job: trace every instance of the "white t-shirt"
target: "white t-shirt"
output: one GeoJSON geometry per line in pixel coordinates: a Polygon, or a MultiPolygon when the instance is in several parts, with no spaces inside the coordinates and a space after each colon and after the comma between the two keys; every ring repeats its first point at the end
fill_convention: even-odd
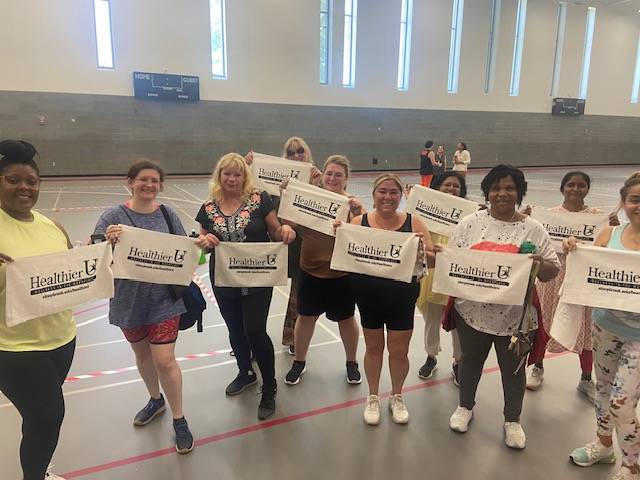
{"type": "MultiPolygon", "coordinates": [[[[506,222],[495,219],[489,213],[487,209],[475,213],[464,218],[455,229],[450,239],[449,245],[461,248],[468,248],[483,241],[489,241],[504,244],[513,244],[520,246],[523,242],[528,240],[536,245],[536,252],[546,260],[551,262],[560,268],[560,263],[552,245],[550,237],[541,223],[527,216],[523,221],[506,222]]],[[[479,331],[500,336],[511,336],[517,329],[522,311],[522,306],[514,306],[482,303],[458,298],[455,302],[455,307],[457,311],[471,327],[479,331]]],[[[533,319],[528,329],[526,318],[522,330],[536,330],[538,321],[537,314],[534,308],[530,307],[528,313],[533,319]]]]}
{"type": "Polygon", "coordinates": [[[453,171],[467,171],[468,166],[471,162],[469,153],[466,149],[461,151],[456,151],[454,155],[454,160],[453,171]],[[456,163],[456,158],[465,162],[460,164],[456,163]]]}

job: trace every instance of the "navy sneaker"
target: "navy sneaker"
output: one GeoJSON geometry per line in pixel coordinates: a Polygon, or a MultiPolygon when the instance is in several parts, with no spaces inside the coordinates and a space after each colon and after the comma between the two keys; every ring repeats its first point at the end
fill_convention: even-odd
{"type": "Polygon", "coordinates": [[[306,362],[302,361],[294,360],[294,361],[290,370],[286,375],[284,380],[287,385],[294,385],[298,384],[301,378],[306,371],[306,362]]]}
{"type": "Polygon", "coordinates": [[[175,433],[175,446],[177,453],[182,454],[186,454],[192,451],[194,447],[194,440],[189,428],[186,420],[183,416],[182,418],[173,420],[173,425],[175,433]]]}
{"type": "Polygon", "coordinates": [[[158,399],[151,398],[145,407],[137,413],[135,417],[133,422],[135,426],[142,426],[146,425],[159,415],[165,411],[166,407],[164,398],[162,394],[160,394],[160,398],[158,399]]]}
{"type": "Polygon", "coordinates": [[[422,379],[426,380],[432,378],[437,370],[437,362],[436,358],[429,356],[426,361],[424,365],[419,369],[418,376],[422,379]]]}
{"type": "Polygon", "coordinates": [[[246,373],[239,373],[233,381],[227,386],[225,391],[226,395],[231,396],[237,395],[241,393],[249,387],[257,382],[257,375],[252,371],[246,373]]]}
{"type": "Polygon", "coordinates": [[[362,380],[357,361],[346,361],[347,379],[347,383],[352,384],[360,384],[362,380]]]}

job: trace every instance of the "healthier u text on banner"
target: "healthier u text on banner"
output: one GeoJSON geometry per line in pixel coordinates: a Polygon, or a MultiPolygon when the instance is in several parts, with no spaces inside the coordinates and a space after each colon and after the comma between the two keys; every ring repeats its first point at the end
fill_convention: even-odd
{"type": "Polygon", "coordinates": [[[335,220],[347,221],[349,210],[348,198],[315,186],[292,179],[288,183],[287,187],[282,193],[278,214],[279,217],[328,235],[334,236],[333,227],[335,220]]]}
{"type": "Polygon", "coordinates": [[[221,242],[215,249],[215,260],[214,285],[220,287],[267,287],[287,285],[288,257],[288,246],[278,242],[221,242]]]}
{"type": "Polygon", "coordinates": [[[113,275],[110,267],[112,259],[111,246],[108,242],[89,246],[77,248],[58,253],[28,257],[18,258],[6,265],[6,323],[9,328],[32,319],[63,311],[87,302],[112,297],[114,292],[113,275]]]}
{"type": "Polygon", "coordinates": [[[337,230],[334,248],[330,266],[332,270],[356,273],[406,282],[410,283],[414,274],[419,242],[419,238],[413,233],[389,231],[349,224],[343,224],[337,230]]]}
{"type": "Polygon", "coordinates": [[[113,252],[113,267],[114,277],[118,279],[125,279],[160,284],[189,285],[198,262],[200,254],[200,250],[189,237],[158,232],[122,225],[123,230],[119,240],[113,252]]]}
{"type": "Polygon", "coordinates": [[[580,246],[575,250],[569,253],[567,257],[567,268],[562,289],[561,301],[572,304],[626,311],[640,313],[640,252],[615,250],[606,248],[589,246],[580,246]]]}
{"type": "Polygon", "coordinates": [[[436,262],[434,274],[433,287],[434,292],[478,302],[508,305],[523,305],[533,261],[528,255],[446,247],[436,255],[436,262]]]}
{"type": "Polygon", "coordinates": [[[562,242],[564,239],[572,236],[585,243],[592,243],[599,232],[608,225],[608,214],[600,214],[565,212],[555,212],[541,207],[533,206],[531,214],[531,218],[541,222],[551,237],[556,252],[562,252],[562,242]]]}
{"type": "Polygon", "coordinates": [[[475,212],[479,209],[479,205],[475,202],[458,197],[418,185],[415,185],[409,194],[407,201],[407,211],[420,217],[426,224],[429,230],[435,233],[449,237],[454,229],[463,218],[475,212]]]}
{"type": "Polygon", "coordinates": [[[251,165],[251,169],[255,179],[257,188],[265,191],[271,195],[280,196],[279,186],[284,179],[289,178],[293,178],[305,183],[309,182],[313,164],[306,162],[300,162],[254,152],[253,161],[251,165]]]}

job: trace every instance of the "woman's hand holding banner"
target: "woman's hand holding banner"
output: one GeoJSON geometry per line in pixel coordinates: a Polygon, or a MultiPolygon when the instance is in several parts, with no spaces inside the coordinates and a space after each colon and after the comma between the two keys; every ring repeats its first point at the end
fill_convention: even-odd
{"type": "Polygon", "coordinates": [[[250,166],[255,179],[257,188],[275,196],[280,196],[280,191],[279,187],[282,181],[287,178],[293,178],[305,183],[309,183],[313,166],[311,163],[295,161],[254,152],[253,155],[253,161],[250,166]]]}

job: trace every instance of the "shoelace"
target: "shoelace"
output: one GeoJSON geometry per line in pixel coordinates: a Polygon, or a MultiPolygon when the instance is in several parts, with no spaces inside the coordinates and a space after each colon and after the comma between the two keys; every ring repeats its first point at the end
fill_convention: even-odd
{"type": "Polygon", "coordinates": [[[402,411],[406,411],[407,410],[403,400],[402,397],[398,396],[394,396],[392,401],[393,403],[393,409],[394,409],[402,411]]]}
{"type": "Polygon", "coordinates": [[[374,398],[369,398],[367,402],[367,408],[368,410],[377,409],[379,408],[379,401],[377,398],[373,397],[374,398]]]}

